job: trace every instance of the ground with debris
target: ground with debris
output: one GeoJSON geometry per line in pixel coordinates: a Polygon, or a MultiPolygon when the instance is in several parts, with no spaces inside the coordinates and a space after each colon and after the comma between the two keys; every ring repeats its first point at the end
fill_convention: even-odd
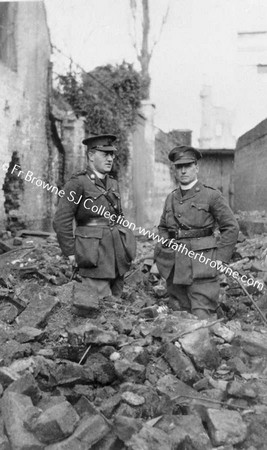
{"type": "Polygon", "coordinates": [[[0,384],[1,406],[0,449],[99,450],[195,450],[267,449],[267,328],[266,324],[267,300],[265,289],[267,281],[267,267],[265,263],[267,248],[267,234],[244,236],[241,232],[231,266],[240,273],[263,282],[264,289],[260,290],[255,286],[246,287],[248,296],[238,282],[227,276],[221,274],[220,315],[219,319],[199,320],[185,312],[176,311],[169,307],[164,280],[160,279],[152,263],[153,242],[139,241],[137,260],[128,274],[122,299],[98,302],[92,299],[92,308],[82,317],[75,314],[73,303],[73,293],[79,284],[79,276],[69,282],[72,273],[66,260],[62,256],[55,237],[47,233],[24,231],[14,238],[4,231],[0,243],[0,318],[0,384]],[[260,314],[251,303],[250,295],[259,309],[260,314]]]}

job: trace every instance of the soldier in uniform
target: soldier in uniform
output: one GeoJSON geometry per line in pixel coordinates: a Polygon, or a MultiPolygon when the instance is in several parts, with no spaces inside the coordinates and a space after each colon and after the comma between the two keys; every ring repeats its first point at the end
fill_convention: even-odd
{"type": "Polygon", "coordinates": [[[155,247],[155,259],[159,272],[166,279],[170,307],[191,312],[201,319],[207,318],[212,314],[216,314],[219,295],[218,266],[223,263],[228,263],[230,259],[237,240],[239,228],[234,215],[220,191],[199,182],[197,178],[199,169],[198,162],[202,155],[198,150],[187,146],[176,146],[169,154],[169,159],[175,166],[177,177],[179,181],[179,187],[169,194],[166,200],[158,229],[163,241],[155,247]],[[218,242],[214,234],[214,229],[217,224],[220,232],[220,238],[218,242]]]}
{"type": "Polygon", "coordinates": [[[96,135],[82,141],[87,147],[87,158],[88,166],[86,170],[72,176],[64,188],[64,195],[60,200],[53,223],[62,252],[69,260],[72,265],[78,267],[82,280],[83,289],[100,299],[111,295],[120,296],[123,286],[123,277],[135,256],[136,244],[132,231],[119,224],[123,216],[118,183],[110,174],[117,149],[112,143],[117,139],[112,135],[96,135]]]}

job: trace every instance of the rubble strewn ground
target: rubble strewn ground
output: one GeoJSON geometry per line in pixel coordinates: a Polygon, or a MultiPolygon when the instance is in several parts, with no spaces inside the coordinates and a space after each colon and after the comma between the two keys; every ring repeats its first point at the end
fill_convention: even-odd
{"type": "MultiPolygon", "coordinates": [[[[168,307],[164,281],[159,278],[152,261],[153,242],[138,242],[138,258],[132,270],[127,274],[123,299],[99,301],[92,300],[92,307],[84,316],[76,315],[73,303],[73,293],[79,283],[79,275],[70,281],[72,274],[66,259],[62,257],[55,237],[46,233],[23,232],[14,239],[3,233],[0,248],[0,281],[0,393],[1,397],[0,436],[0,449],[99,450],[195,450],[267,449],[267,327],[238,283],[225,275],[221,275],[220,319],[198,320],[187,312],[176,311],[168,307]]],[[[255,235],[246,238],[241,232],[231,266],[239,272],[267,284],[267,267],[264,262],[267,249],[267,234],[255,235]]],[[[267,312],[267,299],[265,291],[249,286],[248,290],[265,316],[267,312]]]]}

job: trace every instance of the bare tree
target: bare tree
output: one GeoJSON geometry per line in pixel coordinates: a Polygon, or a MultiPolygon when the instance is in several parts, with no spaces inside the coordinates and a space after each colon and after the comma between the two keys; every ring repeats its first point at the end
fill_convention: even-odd
{"type": "Polygon", "coordinates": [[[139,0],[139,5],[142,1],[142,8],[141,41],[140,45],[138,42],[138,21],[140,21],[139,17],[137,13],[138,4],[138,0],[130,0],[130,5],[133,22],[133,31],[131,35],[133,46],[136,52],[137,58],[140,63],[141,67],[141,72],[143,80],[144,88],[144,98],[149,100],[150,94],[150,86],[151,80],[149,72],[149,66],[155,47],[159,41],[165,24],[166,24],[170,8],[169,2],[166,11],[162,18],[161,25],[158,34],[157,38],[155,38],[151,46],[149,45],[150,21],[149,0],[139,0]]]}

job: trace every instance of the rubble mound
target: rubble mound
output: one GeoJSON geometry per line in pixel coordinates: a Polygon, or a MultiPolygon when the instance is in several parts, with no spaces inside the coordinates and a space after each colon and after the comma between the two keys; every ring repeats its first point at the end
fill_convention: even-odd
{"type": "MultiPolygon", "coordinates": [[[[0,449],[99,450],[199,450],[264,449],[266,445],[267,388],[267,331],[266,324],[238,282],[225,274],[221,274],[220,317],[201,321],[187,312],[177,311],[168,302],[165,284],[153,266],[152,243],[143,241],[138,243],[138,257],[132,269],[125,277],[125,288],[122,298],[92,299],[92,307],[85,310],[76,303],[73,296],[80,285],[79,275],[73,276],[66,259],[62,256],[54,236],[49,234],[22,232],[15,240],[3,240],[6,246],[0,256],[1,273],[0,284],[1,307],[0,336],[0,384],[1,408],[0,449]]],[[[262,280],[263,289],[245,284],[246,289],[260,309],[264,318],[267,310],[265,257],[267,246],[267,235],[262,235],[246,238],[241,235],[230,267],[250,278],[262,280]]]]}

